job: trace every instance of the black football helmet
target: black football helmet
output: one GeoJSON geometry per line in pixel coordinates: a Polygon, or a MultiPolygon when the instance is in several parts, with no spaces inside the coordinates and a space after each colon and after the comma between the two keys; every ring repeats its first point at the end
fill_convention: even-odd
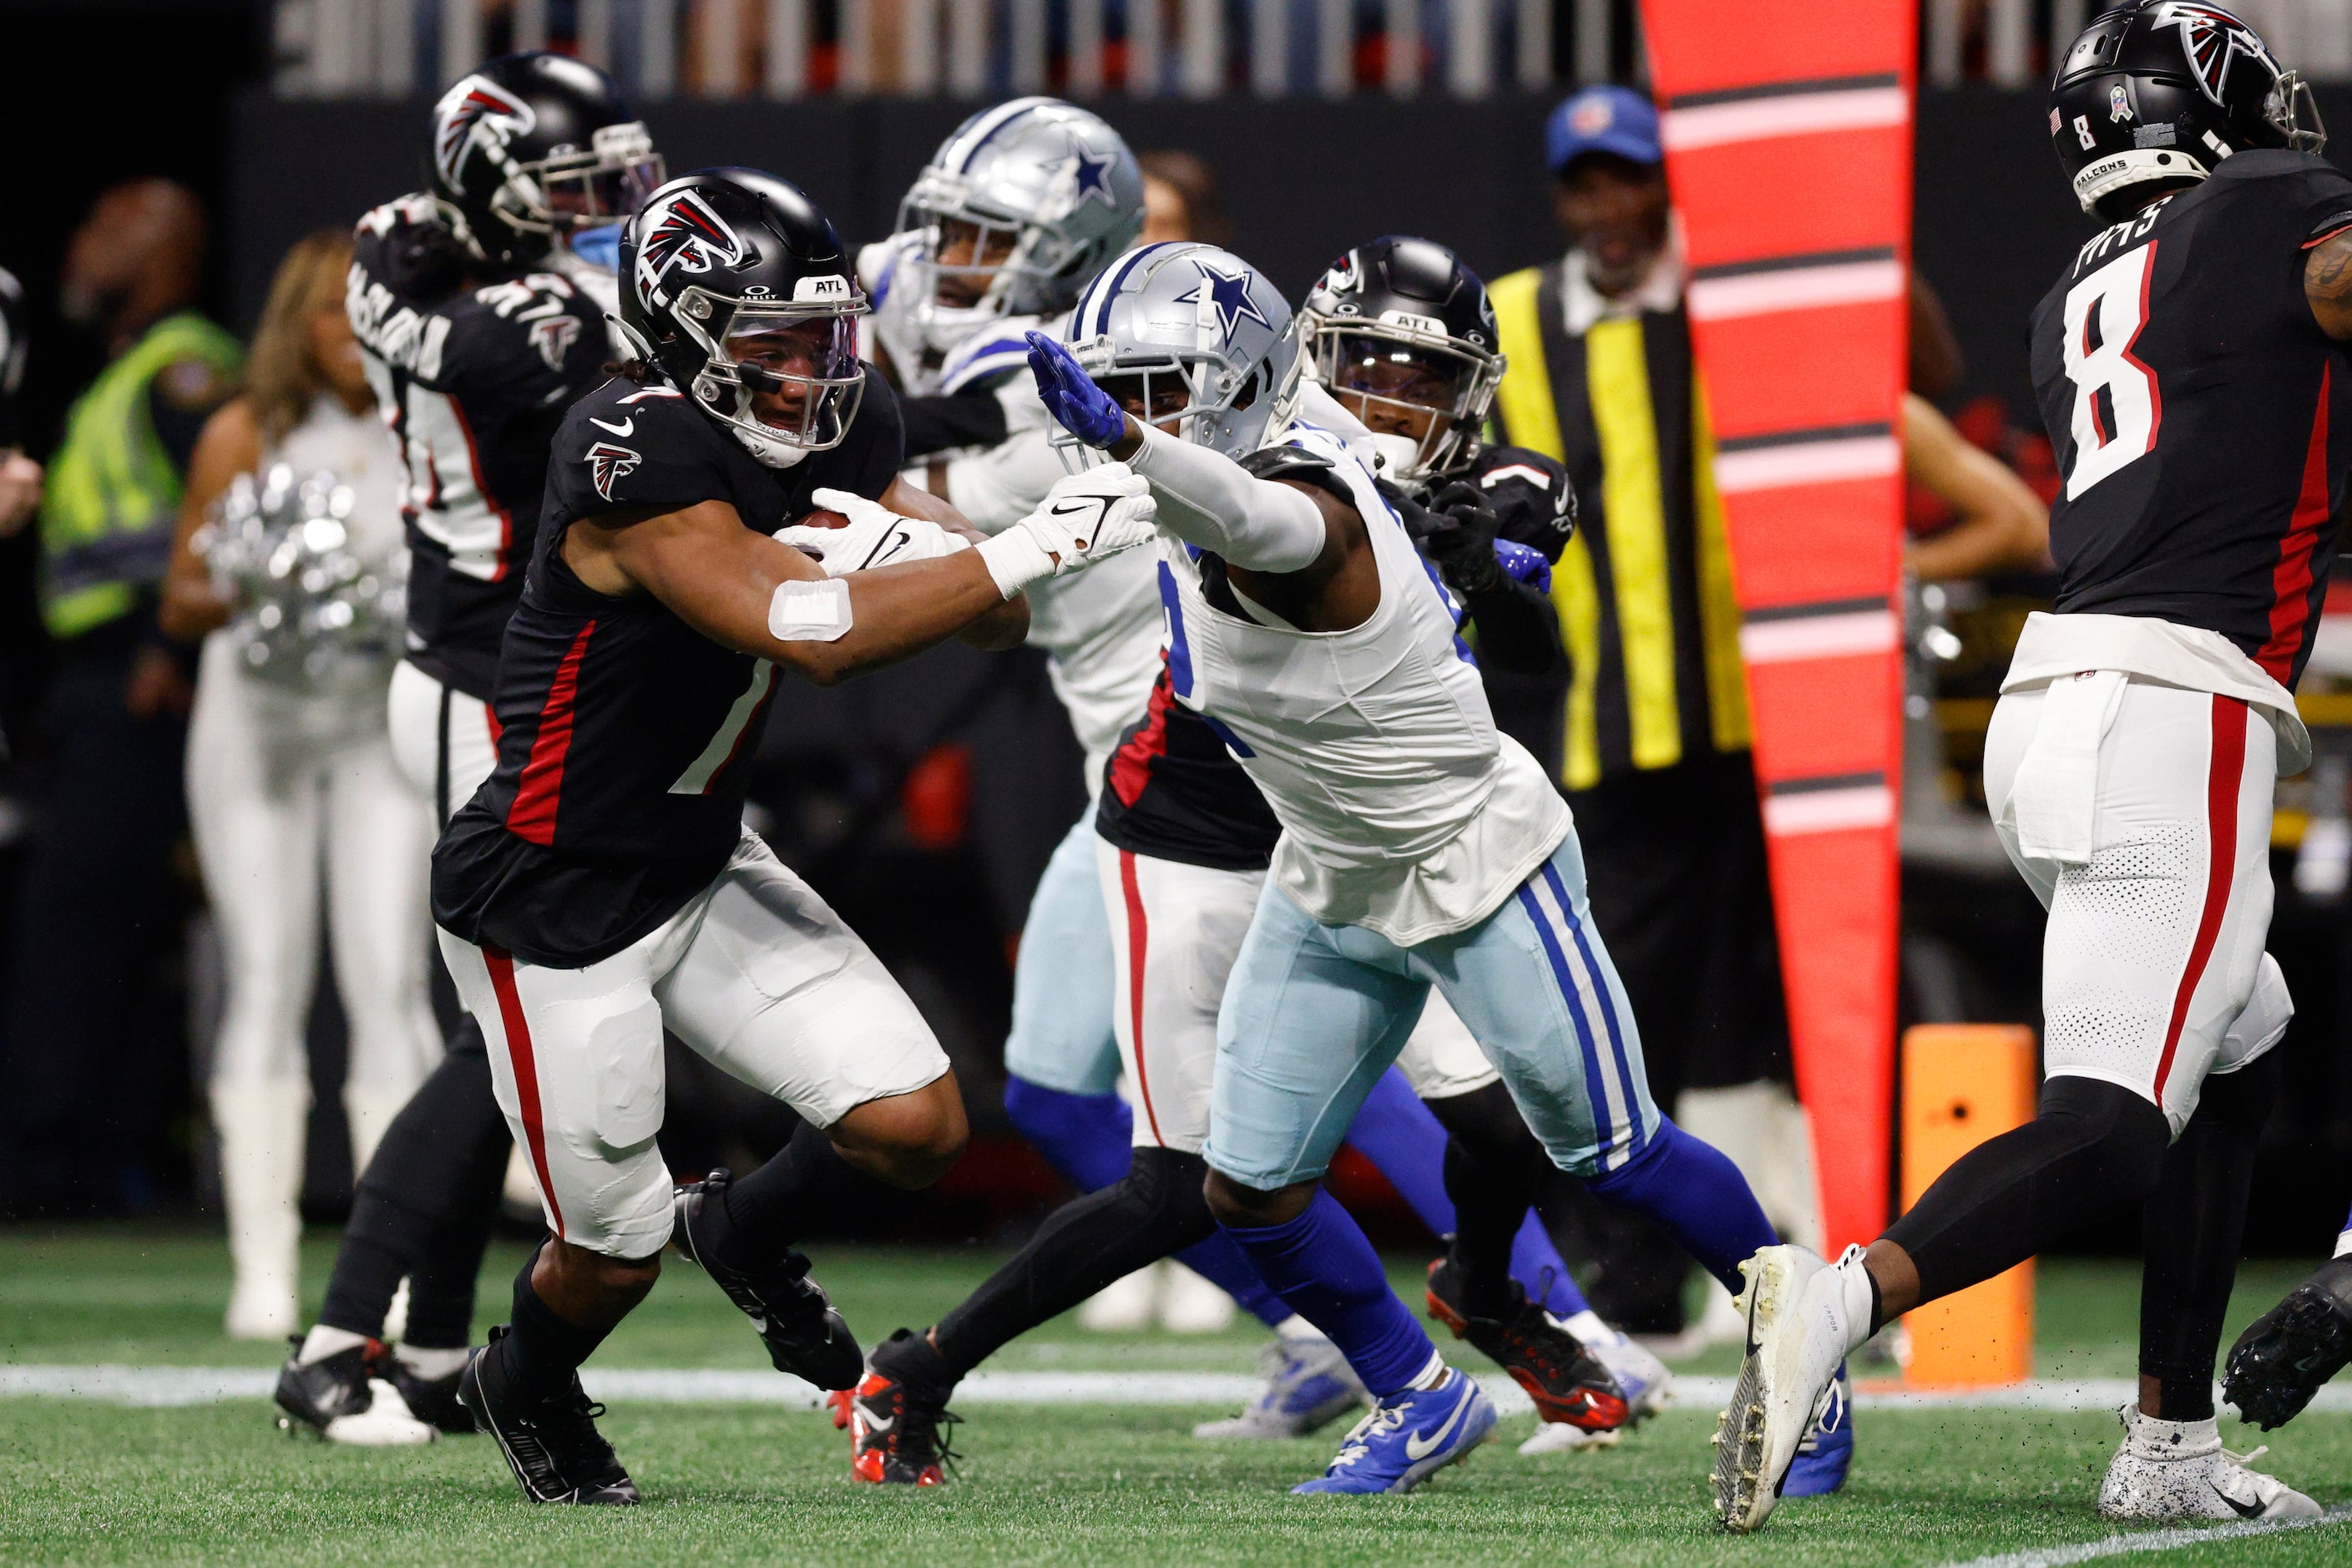
{"type": "Polygon", "coordinates": [[[2254,148],[2292,148],[2317,153],[2326,140],[2312,94],[2295,73],[2283,70],[2254,30],[2229,11],[2201,0],[2135,0],[2099,14],[2067,50],[2053,79],[2048,124],[2058,158],[2084,210],[2111,224],[2128,216],[2156,187],[2175,188],[2203,179],[2228,155],[2254,148]]]}
{"type": "Polygon", "coordinates": [[[1295,374],[1313,378],[1371,429],[1383,479],[1409,488],[1467,468],[1477,454],[1481,431],[1504,372],[1496,319],[1483,283],[1449,247],[1422,238],[1383,237],[1350,251],[1333,264],[1305,299],[1296,319],[1300,348],[1295,374]]]}
{"type": "Polygon", "coordinates": [[[864,374],[856,353],[856,321],[869,306],[831,220],[800,190],[781,178],[746,168],[717,168],[692,172],[656,190],[625,226],[620,245],[621,324],[640,356],[656,366],[708,416],[722,424],[761,462],[782,468],[845,439],[863,396],[864,374]]]}
{"type": "Polygon", "coordinates": [[[451,216],[451,228],[478,259],[500,268],[525,264],[543,256],[557,237],[625,219],[665,177],[664,165],[643,123],[632,116],[611,79],[593,66],[548,51],[501,56],[455,83],[437,102],[434,112],[431,188],[451,216]]]}

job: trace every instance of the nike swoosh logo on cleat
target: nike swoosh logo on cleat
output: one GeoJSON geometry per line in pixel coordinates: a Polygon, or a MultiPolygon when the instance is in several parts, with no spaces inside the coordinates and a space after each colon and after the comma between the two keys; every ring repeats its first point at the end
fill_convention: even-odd
{"type": "Polygon", "coordinates": [[[2258,1500],[2252,1503],[2242,1502],[2222,1490],[2218,1484],[2209,1482],[2216,1495],[2241,1518],[2249,1520],[2261,1517],[2264,1510],[2264,1504],[2258,1500]]]}
{"type": "Polygon", "coordinates": [[[1465,1393],[1445,1422],[1424,1442],[1418,1432],[1408,1436],[1405,1446],[1408,1459],[1416,1463],[1441,1447],[1469,1408],[1472,1402],[1471,1396],[1465,1393]]]}
{"type": "Polygon", "coordinates": [[[869,1432],[887,1432],[895,1426],[895,1417],[884,1419],[861,1409],[858,1413],[864,1426],[869,1432]]]}

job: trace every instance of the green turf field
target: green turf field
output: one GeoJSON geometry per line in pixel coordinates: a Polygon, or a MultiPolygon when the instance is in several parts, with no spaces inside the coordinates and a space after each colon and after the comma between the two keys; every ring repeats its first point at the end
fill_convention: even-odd
{"type": "MultiPolygon", "coordinates": [[[[624,1568],[775,1562],[950,1564],[1045,1562],[1260,1563],[1944,1563],[2111,1539],[2089,1505],[2116,1428],[2099,1412],[1864,1410],[1853,1480],[1838,1499],[1786,1504],[1763,1537],[1731,1541],[1713,1529],[1704,1479],[1712,1410],[1674,1410],[1605,1453],[1526,1459],[1513,1452],[1533,1417],[1507,1417],[1500,1441],[1407,1499],[1323,1500],[1285,1495],[1328,1459],[1339,1431],[1297,1443],[1212,1446],[1190,1438],[1191,1424],[1224,1408],[973,1405],[958,1440],[967,1456],[957,1484],[936,1494],[877,1493],[847,1481],[845,1443],[821,1414],[754,1405],[616,1403],[604,1424],[648,1500],[635,1511],[529,1510],[484,1440],[467,1437],[408,1451],[347,1451],[280,1436],[261,1400],[140,1409],[81,1399],[0,1398],[0,1563],[572,1563],[624,1568]]],[[[262,1367],[276,1352],[217,1337],[227,1265],[219,1241],[183,1232],[115,1230],[0,1231],[0,1363],[262,1367]]],[[[864,1337],[929,1321],[993,1264],[991,1252],[820,1248],[820,1273],[864,1337]]],[[[598,1359],[613,1367],[753,1369],[764,1363],[747,1326],[692,1269],[678,1265],[598,1359]]],[[[2127,1268],[2062,1263],[2042,1271],[2041,1369],[2045,1376],[2128,1376],[2137,1287],[2127,1268]]],[[[999,1364],[1010,1371],[1248,1372],[1259,1335],[1251,1328],[1195,1339],[1091,1336],[1065,1320],[1013,1347],[999,1364]]],[[[2309,1415],[2273,1437],[2264,1466],[2330,1505],[2352,1500],[2352,1415],[2309,1415]]],[[[2132,1560],[2169,1563],[2352,1563],[2352,1517],[2336,1525],[2161,1551],[2147,1538],[2127,1543],[2132,1560]]],[[[2242,1278],[2231,1331],[2273,1301],[2297,1271],[2263,1266],[2242,1278]]],[[[493,1257],[484,1307],[499,1308],[519,1252],[493,1257]]],[[[307,1282],[317,1290],[331,1256],[323,1244],[307,1256],[307,1282]]],[[[1717,1351],[1684,1369],[1722,1374],[1732,1358],[1717,1351]]],[[[2251,1447],[2258,1435],[2224,1419],[2225,1442],[2251,1447]]]]}

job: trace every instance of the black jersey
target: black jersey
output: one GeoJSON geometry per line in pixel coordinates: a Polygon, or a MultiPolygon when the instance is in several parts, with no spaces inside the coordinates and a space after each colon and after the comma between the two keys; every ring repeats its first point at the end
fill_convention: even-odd
{"type": "Polygon", "coordinates": [[[1164,659],[1141,719],[1128,727],[1108,761],[1097,805],[1097,832],[1115,847],[1161,859],[1225,870],[1265,870],[1281,829],[1260,791],[1230,750],[1246,744],[1221,733],[1214,721],[1175,700],[1164,659]]]}
{"type": "Polygon", "coordinates": [[[560,544],[572,521],[628,509],[677,510],[713,499],[731,504],[746,526],[766,534],[800,520],[821,486],[878,499],[903,464],[903,435],[894,395],[869,366],[862,403],[845,441],[787,469],[768,468],[670,386],[612,380],[573,406],[553,439],[540,534],[520,600],[506,630],[494,706],[500,731],[496,772],[451,822],[434,853],[433,902],[437,923],[464,938],[550,965],[580,966],[609,955],[654,929],[719,873],[739,839],[749,773],[775,678],[774,665],[710,641],[647,593],[613,598],[584,586],[564,562],[560,544]]]}
{"type": "Polygon", "coordinates": [[[2266,149],[2232,155],[2208,180],[2168,197],[2087,242],[2033,315],[2031,361],[2037,394],[2065,483],[2052,510],[2052,547],[2061,573],[2058,611],[2147,616],[2221,634],[2282,683],[2294,684],[2310,650],[2352,459],[2352,391],[2342,350],[2316,326],[2302,287],[2306,249],[2352,221],[2352,180],[2314,155],[2266,149]]]}
{"type": "Polygon", "coordinates": [[[598,305],[559,272],[527,270],[473,289],[454,288],[456,259],[439,238],[430,198],[411,196],[372,210],[357,226],[346,303],[383,415],[401,451],[407,475],[403,510],[411,550],[407,658],[445,683],[483,701],[492,697],[501,635],[520,594],[541,506],[549,447],[567,408],[601,381],[610,345],[598,305]]]}

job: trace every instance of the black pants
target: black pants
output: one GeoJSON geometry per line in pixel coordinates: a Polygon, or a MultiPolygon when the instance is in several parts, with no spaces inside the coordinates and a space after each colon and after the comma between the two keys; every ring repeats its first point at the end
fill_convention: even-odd
{"type": "MultiPolygon", "coordinates": [[[[1694,757],[1674,766],[1618,776],[1570,795],[1586,867],[1592,919],[1626,987],[1638,1026],[1653,1098],[1670,1115],[1684,1090],[1792,1079],[1789,1033],[1760,812],[1749,752],[1694,757]]],[[[1649,1220],[1569,1193],[1560,1198],[1573,1250],[1591,1269],[1589,1295],[1602,1317],[1636,1332],[1673,1332],[1683,1327],[1682,1290],[1690,1268],[1686,1256],[1649,1220]]]]}
{"type": "Polygon", "coordinates": [[[15,918],[15,945],[0,1078],[0,1202],[26,1212],[101,1212],[120,1203],[125,1167],[160,1139],[169,1072],[181,1069],[173,1008],[157,983],[167,953],[180,940],[183,912],[168,875],[169,853],[184,828],[183,720],[132,718],[123,700],[136,645],[111,628],[64,645],[39,716],[47,759],[15,918]]]}

